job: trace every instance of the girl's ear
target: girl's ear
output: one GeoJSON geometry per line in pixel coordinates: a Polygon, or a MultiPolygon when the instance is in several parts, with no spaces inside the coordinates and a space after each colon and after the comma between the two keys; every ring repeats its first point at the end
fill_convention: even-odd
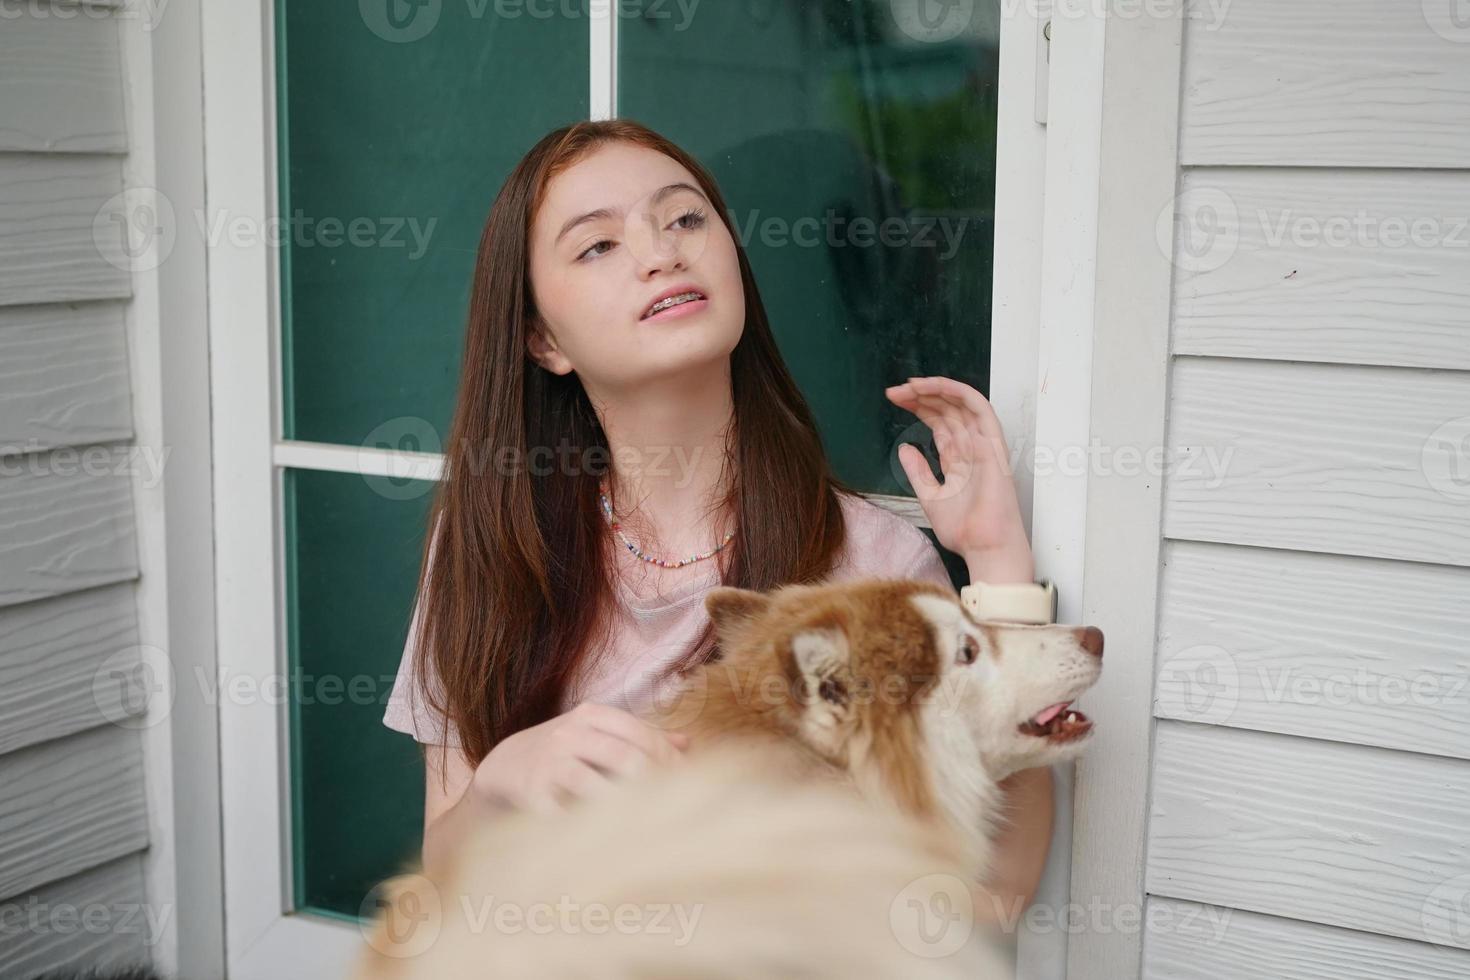
{"type": "Polygon", "coordinates": [[[547,370],[555,374],[564,375],[572,371],[572,365],[561,352],[538,319],[528,319],[527,352],[534,361],[547,370]]]}

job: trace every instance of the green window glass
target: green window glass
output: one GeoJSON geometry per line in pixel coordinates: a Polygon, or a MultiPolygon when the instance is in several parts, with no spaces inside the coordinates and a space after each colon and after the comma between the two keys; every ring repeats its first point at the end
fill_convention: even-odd
{"type": "Polygon", "coordinates": [[[404,643],[431,484],[320,471],[286,470],[283,499],[289,550],[286,571],[291,722],[293,827],[296,907],[355,915],[372,885],[402,870],[403,862],[415,856],[422,833],[424,774],[419,751],[411,739],[381,724],[404,643]]]}
{"type": "Polygon", "coordinates": [[[417,416],[444,433],[450,417],[473,260],[482,225],[500,185],[524,151],[549,129],[588,115],[588,28],[584,18],[497,17],[495,3],[406,3],[384,0],[350,4],[281,0],[279,68],[283,316],[282,364],[284,438],[359,446],[386,420],[417,416]]]}
{"type": "Polygon", "coordinates": [[[975,14],[949,30],[898,18],[903,4],[865,0],[696,4],[688,17],[670,3],[619,23],[617,114],[644,122],[695,154],[717,177],[748,255],[784,356],[811,402],[838,475],[869,493],[912,494],[895,454],[899,438],[925,444],[928,430],[884,398],[883,389],[911,375],[945,374],[988,392],[999,27],[975,14]]]}

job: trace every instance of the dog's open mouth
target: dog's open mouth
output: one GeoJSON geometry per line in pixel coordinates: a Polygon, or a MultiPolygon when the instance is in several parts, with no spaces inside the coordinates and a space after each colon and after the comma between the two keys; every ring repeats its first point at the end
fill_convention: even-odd
{"type": "Polygon", "coordinates": [[[1080,738],[1090,731],[1093,723],[1080,711],[1071,708],[1071,701],[1066,701],[1048,706],[1019,725],[1019,731],[1024,734],[1039,737],[1044,737],[1053,742],[1064,743],[1080,738]]]}

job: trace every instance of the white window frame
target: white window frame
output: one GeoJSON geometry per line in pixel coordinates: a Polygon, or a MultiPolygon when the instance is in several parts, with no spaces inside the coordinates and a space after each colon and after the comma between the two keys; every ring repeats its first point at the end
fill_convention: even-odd
{"type": "MultiPolygon", "coordinates": [[[[1049,89],[1050,141],[1031,97],[1002,99],[997,179],[995,284],[991,396],[1013,447],[1083,443],[1101,404],[1093,386],[1093,325],[1126,335],[1128,324],[1110,316],[1127,306],[1124,295],[1109,295],[1119,310],[1104,310],[1095,285],[1104,222],[1097,192],[1101,173],[1123,160],[1159,170],[1157,136],[1104,156],[1102,79],[1168,81],[1140,58],[1131,66],[1104,54],[1104,23],[1098,17],[1076,16],[1052,31],[1049,83],[1036,5],[1019,3],[1002,23],[1001,90],[1031,93],[1049,89]]],[[[279,439],[279,255],[268,245],[235,246],[223,239],[208,249],[210,365],[213,416],[217,654],[221,680],[242,676],[259,683],[285,676],[281,471],[286,467],[435,478],[440,458],[279,439]]],[[[269,697],[238,703],[223,695],[219,706],[227,969],[238,980],[281,975],[339,975],[363,945],[355,924],[324,915],[292,912],[287,713],[269,697]]],[[[275,213],[277,153],[275,122],[274,5],[270,0],[219,0],[204,4],[201,43],[205,98],[207,215],[260,222],[275,213]]],[[[1039,515],[1031,530],[1040,573],[1060,584],[1062,618],[1080,621],[1103,604],[1140,598],[1084,584],[1083,573],[1109,564],[1095,561],[1088,540],[1112,540],[1086,483],[1049,474],[1033,481],[1024,452],[1017,476],[1024,508],[1039,515]]],[[[1119,840],[1071,862],[1071,780],[1061,779],[1057,838],[1039,900],[1054,905],[1105,875],[1119,840]]],[[[1021,976],[1062,977],[1097,975],[1084,960],[1105,936],[1077,940],[1055,930],[1019,935],[1021,976]]],[[[591,18],[591,116],[614,115],[616,20],[605,15],[591,18]]],[[[1132,703],[1152,638],[1131,667],[1112,661],[1094,707],[1132,703]]],[[[1078,801],[1088,801],[1100,778],[1123,772],[1118,793],[1146,784],[1146,760],[1088,768],[1079,782],[1078,801]]],[[[1093,833],[1137,833],[1132,846],[1142,849],[1142,822],[1092,819],[1093,833]]],[[[1140,262],[1135,282],[1156,284],[1158,268],[1140,262]]],[[[880,500],[923,523],[912,501],[880,500]]],[[[1107,403],[1114,421],[1128,421],[1124,408],[1107,403]]]]}

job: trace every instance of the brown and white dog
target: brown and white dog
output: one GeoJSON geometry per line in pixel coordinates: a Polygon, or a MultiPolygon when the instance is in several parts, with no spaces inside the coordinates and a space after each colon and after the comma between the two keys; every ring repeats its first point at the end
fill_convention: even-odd
{"type": "Polygon", "coordinates": [[[849,781],[870,801],[893,808],[954,834],[980,881],[989,867],[991,842],[999,820],[1000,781],[1018,770],[1057,763],[1076,756],[1089,740],[1093,723],[1071,704],[1099,678],[1104,636],[1094,627],[1012,625],[974,619],[952,590],[917,580],[866,579],[833,584],[788,586],[768,593],[725,587],[713,588],[705,600],[719,638],[719,658],[695,669],[644,717],[662,727],[688,732],[694,748],[731,737],[763,742],[772,762],[801,777],[849,781]]]}
{"type": "Polygon", "coordinates": [[[690,672],[642,716],[657,725],[691,734],[691,747],[677,764],[625,780],[556,814],[508,813],[462,841],[447,880],[402,875],[382,888],[382,912],[366,927],[370,948],[353,976],[362,980],[420,980],[491,975],[715,978],[774,974],[819,977],[996,977],[1013,975],[992,935],[972,927],[976,883],[983,878],[999,819],[1000,781],[1017,770],[1059,762],[1078,753],[1090,737],[1091,721],[1070,706],[1099,677],[1103,635],[1093,628],[1007,625],[974,620],[952,591],[920,581],[867,579],[823,585],[792,585],[767,593],[719,586],[705,598],[719,638],[719,657],[690,672]],[[705,912],[682,945],[646,929],[619,933],[488,928],[491,898],[516,909],[660,902],[705,912]],[[854,790],[874,805],[852,806],[854,790]]]}

